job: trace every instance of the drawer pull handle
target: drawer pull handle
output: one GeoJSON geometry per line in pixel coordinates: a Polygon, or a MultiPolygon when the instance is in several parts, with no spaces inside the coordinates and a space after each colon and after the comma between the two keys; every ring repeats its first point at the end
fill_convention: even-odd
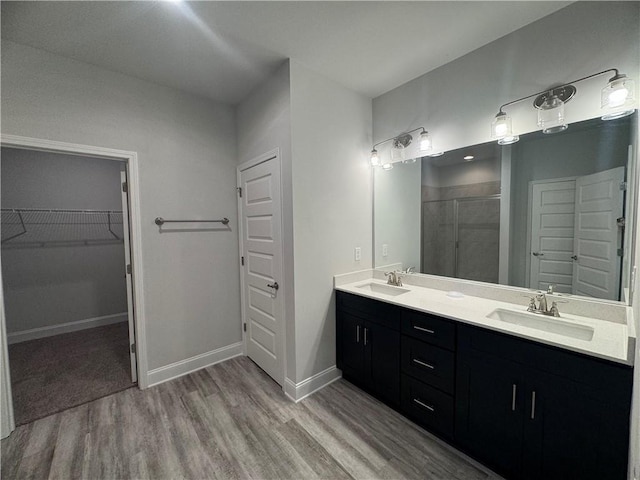
{"type": "Polygon", "coordinates": [[[423,402],[418,399],[414,398],[413,401],[417,404],[429,410],[429,411],[433,412],[435,411],[434,407],[427,404],[423,402]]]}
{"type": "Polygon", "coordinates": [[[517,390],[517,386],[518,385],[514,384],[512,386],[512,411],[515,411],[516,409],[516,400],[517,390]]]}
{"type": "Polygon", "coordinates": [[[356,332],[356,343],[359,343],[360,339],[360,325],[357,325],[356,332]]]}
{"type": "Polygon", "coordinates": [[[532,398],[531,415],[531,419],[534,420],[535,419],[536,403],[536,392],[534,391],[532,391],[532,398]]]}
{"type": "Polygon", "coordinates": [[[414,325],[413,328],[417,330],[426,332],[432,334],[436,333],[434,332],[436,331],[422,327],[414,325]]]}
{"type": "Polygon", "coordinates": [[[368,345],[367,344],[367,336],[368,328],[365,327],[364,330],[364,346],[368,345]]]}
{"type": "Polygon", "coordinates": [[[430,369],[435,369],[435,366],[431,365],[420,360],[414,358],[413,361],[414,362],[422,366],[426,367],[430,369]]]}

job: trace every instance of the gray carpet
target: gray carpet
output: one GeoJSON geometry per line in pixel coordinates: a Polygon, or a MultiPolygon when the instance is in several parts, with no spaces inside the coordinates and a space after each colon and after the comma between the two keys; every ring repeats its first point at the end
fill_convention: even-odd
{"type": "Polygon", "coordinates": [[[129,352],[128,327],[127,321],[111,325],[9,345],[9,358],[16,425],[22,425],[52,414],[99,398],[129,388],[134,385],[131,380],[129,352]]]}

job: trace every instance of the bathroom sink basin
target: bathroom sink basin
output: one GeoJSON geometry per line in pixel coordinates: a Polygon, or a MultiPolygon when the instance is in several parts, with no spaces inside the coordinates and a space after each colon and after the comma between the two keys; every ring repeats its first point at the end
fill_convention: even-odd
{"type": "Polygon", "coordinates": [[[498,308],[486,316],[488,318],[507,323],[531,328],[545,332],[588,341],[592,340],[594,332],[593,328],[589,326],[578,324],[556,317],[545,316],[528,312],[515,311],[506,309],[498,308]]]}
{"type": "Polygon", "coordinates": [[[391,296],[397,296],[409,292],[410,290],[400,287],[384,284],[370,282],[372,283],[369,283],[357,286],[355,287],[363,290],[372,292],[377,294],[381,294],[391,296]]]}

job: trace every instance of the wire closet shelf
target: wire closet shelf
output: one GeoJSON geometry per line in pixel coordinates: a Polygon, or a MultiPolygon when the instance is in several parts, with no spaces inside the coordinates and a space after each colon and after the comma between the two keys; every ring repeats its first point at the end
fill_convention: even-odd
{"type": "Polygon", "coordinates": [[[2,208],[1,213],[1,243],[3,247],[12,246],[52,246],[97,245],[123,242],[123,212],[114,210],[86,210],[52,209],[10,208],[2,208]]]}

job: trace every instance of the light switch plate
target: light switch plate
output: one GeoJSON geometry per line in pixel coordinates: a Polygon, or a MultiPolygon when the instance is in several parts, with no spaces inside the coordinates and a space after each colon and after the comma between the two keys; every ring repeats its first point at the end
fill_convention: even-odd
{"type": "Polygon", "coordinates": [[[355,261],[360,261],[361,259],[361,247],[355,247],[354,252],[355,261]]]}
{"type": "Polygon", "coordinates": [[[388,244],[383,244],[382,247],[382,255],[383,257],[387,257],[388,255],[388,244]]]}

